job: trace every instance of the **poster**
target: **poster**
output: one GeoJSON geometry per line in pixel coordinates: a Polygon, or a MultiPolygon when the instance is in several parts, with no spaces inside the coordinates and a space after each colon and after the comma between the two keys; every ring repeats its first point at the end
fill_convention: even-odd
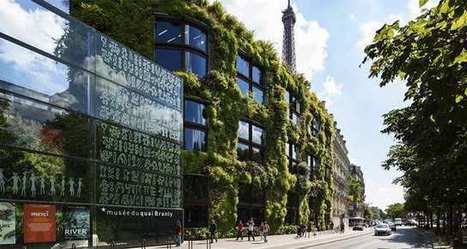
{"type": "Polygon", "coordinates": [[[5,202],[0,202],[0,245],[13,244],[17,243],[16,242],[15,231],[15,206],[13,203],[5,202]]]}
{"type": "Polygon", "coordinates": [[[55,205],[24,204],[24,243],[28,244],[31,243],[37,243],[56,242],[56,209],[55,205]]]}
{"type": "Polygon", "coordinates": [[[89,239],[90,229],[90,216],[89,209],[85,207],[66,207],[64,214],[64,218],[63,222],[64,226],[64,241],[79,241],[83,240],[86,241],[89,239]]]}

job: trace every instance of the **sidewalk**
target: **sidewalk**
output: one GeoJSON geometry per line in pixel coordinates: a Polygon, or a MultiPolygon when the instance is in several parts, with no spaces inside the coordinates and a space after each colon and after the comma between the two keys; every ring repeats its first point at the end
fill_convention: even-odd
{"type": "MultiPolygon", "coordinates": [[[[235,238],[223,239],[219,239],[217,243],[211,243],[211,249],[264,249],[280,247],[291,245],[297,246],[300,245],[311,245],[315,244],[328,243],[339,240],[362,236],[372,232],[369,229],[364,231],[348,231],[344,233],[336,233],[332,231],[319,232],[317,235],[310,238],[296,238],[296,234],[282,235],[278,235],[268,236],[268,243],[264,243],[259,236],[256,237],[256,241],[250,241],[246,238],[237,241],[235,238]]],[[[172,247],[163,246],[151,247],[147,247],[147,249],[160,249],[175,248],[188,249],[188,242],[184,242],[181,247],[175,247],[173,244],[172,247]]],[[[193,241],[193,249],[204,249],[208,248],[205,240],[203,241],[193,241]]]]}

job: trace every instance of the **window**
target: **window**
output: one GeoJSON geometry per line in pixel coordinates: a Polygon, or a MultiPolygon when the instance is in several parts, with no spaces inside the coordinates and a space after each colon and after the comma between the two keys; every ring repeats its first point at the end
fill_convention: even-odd
{"type": "Polygon", "coordinates": [[[237,83],[243,96],[251,93],[253,98],[257,104],[264,104],[264,90],[262,84],[262,73],[260,69],[255,66],[251,66],[249,62],[243,58],[239,56],[237,56],[236,64],[237,68],[237,83]]]}
{"type": "Polygon", "coordinates": [[[308,155],[307,158],[307,164],[310,169],[310,170],[312,173],[319,169],[320,165],[320,159],[312,155],[308,155]]]}
{"type": "Polygon", "coordinates": [[[295,168],[297,164],[298,166],[299,160],[299,148],[297,144],[291,143],[287,143],[286,146],[286,153],[288,160],[289,158],[289,164],[290,170],[293,174],[294,173],[296,169],[295,168]]]}
{"type": "Polygon", "coordinates": [[[256,125],[250,123],[246,121],[239,121],[239,127],[238,131],[239,141],[237,145],[237,151],[238,159],[242,161],[248,161],[248,160],[257,162],[261,163],[263,158],[264,136],[265,134],[264,129],[256,125]]]}
{"type": "Polygon", "coordinates": [[[175,23],[169,22],[158,22],[156,26],[156,42],[160,43],[164,43],[181,44],[183,43],[183,25],[175,23]]]}
{"type": "Polygon", "coordinates": [[[205,132],[200,130],[188,128],[185,128],[184,131],[184,141],[185,149],[189,151],[205,151],[206,147],[206,136],[205,132]]]}
{"type": "Polygon", "coordinates": [[[204,114],[205,105],[201,103],[191,100],[186,99],[184,105],[184,146],[185,150],[192,151],[206,151],[207,141],[207,121],[204,114]]]}
{"type": "Polygon", "coordinates": [[[190,52],[185,53],[188,57],[187,61],[189,62],[187,65],[187,70],[202,78],[203,77],[207,74],[207,63],[206,58],[196,53],[190,52]]]}
{"type": "Polygon", "coordinates": [[[312,121],[312,124],[311,135],[316,136],[318,135],[320,131],[321,125],[319,118],[315,116],[312,121]]]}
{"type": "Polygon", "coordinates": [[[301,108],[300,102],[297,97],[292,94],[290,94],[290,92],[286,90],[285,93],[284,97],[287,103],[288,101],[289,105],[289,118],[293,125],[297,126],[299,123],[300,118],[301,108]]]}
{"type": "Polygon", "coordinates": [[[206,124],[206,120],[203,114],[205,107],[204,105],[190,100],[185,100],[185,122],[189,122],[194,123],[205,126],[206,124]]]}
{"type": "Polygon", "coordinates": [[[173,49],[156,49],[156,58],[165,58],[162,60],[157,61],[164,67],[169,70],[174,71],[182,69],[182,56],[183,52],[181,50],[173,49]]]}
{"type": "Polygon", "coordinates": [[[155,58],[156,62],[168,69],[173,71],[180,70],[185,70],[191,72],[201,78],[206,76],[208,69],[208,64],[207,60],[208,56],[207,51],[208,50],[207,35],[202,30],[190,25],[169,21],[156,21],[156,41],[155,58]]]}

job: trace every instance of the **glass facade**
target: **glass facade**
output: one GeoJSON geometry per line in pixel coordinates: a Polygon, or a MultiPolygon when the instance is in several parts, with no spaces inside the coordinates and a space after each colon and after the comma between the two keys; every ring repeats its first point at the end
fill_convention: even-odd
{"type": "Polygon", "coordinates": [[[249,62],[243,58],[238,55],[236,60],[237,74],[237,84],[242,94],[242,95],[246,95],[251,92],[254,101],[259,104],[264,104],[265,99],[264,96],[264,88],[262,84],[262,73],[259,68],[255,66],[251,66],[249,62]]]}
{"type": "Polygon", "coordinates": [[[206,33],[194,26],[171,20],[157,20],[155,27],[155,31],[156,35],[155,40],[156,44],[155,55],[155,61],[167,69],[172,71],[181,70],[185,70],[191,72],[201,78],[207,75],[208,69],[208,42],[206,33]]]}
{"type": "Polygon", "coordinates": [[[264,139],[265,133],[264,129],[258,126],[246,121],[240,121],[239,124],[238,135],[239,141],[237,144],[237,155],[240,161],[249,161],[262,162],[262,157],[264,149],[264,139]]]}
{"type": "MultiPolygon", "coordinates": [[[[171,235],[177,221],[183,219],[182,198],[182,179],[180,165],[183,128],[182,81],[171,73],[104,35],[40,1],[23,0],[7,2],[20,11],[49,17],[48,28],[57,32],[49,32],[34,25],[28,28],[35,31],[35,36],[23,36],[24,31],[9,25],[0,25],[0,126],[0,213],[11,214],[4,217],[8,228],[1,231],[3,236],[2,245],[11,248],[50,248],[55,245],[61,248],[108,246],[115,242],[125,247],[140,245],[144,238],[149,244],[164,240],[171,235]],[[42,227],[41,232],[30,227],[42,227]]],[[[168,41],[177,34],[175,25],[160,36],[168,41]]]]}

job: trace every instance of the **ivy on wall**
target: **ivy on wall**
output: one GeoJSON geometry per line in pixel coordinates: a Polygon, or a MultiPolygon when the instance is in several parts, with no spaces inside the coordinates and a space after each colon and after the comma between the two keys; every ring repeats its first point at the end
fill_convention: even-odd
{"type": "MultiPolygon", "coordinates": [[[[209,123],[207,152],[183,152],[183,166],[186,173],[208,174],[209,179],[210,219],[216,219],[220,231],[227,231],[233,228],[237,218],[238,190],[239,184],[252,184],[256,188],[266,190],[265,217],[274,231],[279,231],[285,224],[287,198],[290,190],[299,194],[299,222],[306,223],[315,216],[320,229],[329,228],[332,198],[332,176],[334,120],[314,93],[310,91],[309,83],[301,74],[293,74],[282,63],[272,45],[267,42],[254,40],[253,33],[249,31],[234,17],[226,13],[220,3],[216,2],[210,5],[206,1],[198,0],[72,0],[72,14],[78,18],[151,59],[154,55],[154,13],[162,13],[189,22],[202,23],[207,29],[209,36],[210,72],[204,79],[198,79],[195,75],[185,72],[176,73],[185,80],[185,97],[203,100],[209,103],[205,111],[209,123]],[[238,124],[241,117],[246,117],[263,125],[266,131],[266,147],[264,164],[237,161],[236,149],[238,124]],[[266,105],[257,105],[251,96],[243,97],[236,83],[236,56],[240,53],[262,69],[266,96],[266,105]],[[299,146],[302,161],[306,161],[306,156],[310,154],[321,158],[321,167],[311,178],[309,173],[297,174],[290,174],[285,148],[287,142],[293,142],[299,146]],[[302,108],[300,124],[296,126],[290,124],[288,116],[288,104],[284,98],[286,89],[299,99],[302,108]],[[310,135],[309,128],[314,117],[321,121],[321,132],[316,136],[310,135]]],[[[299,167],[306,168],[306,163],[301,163],[299,167]]]]}

